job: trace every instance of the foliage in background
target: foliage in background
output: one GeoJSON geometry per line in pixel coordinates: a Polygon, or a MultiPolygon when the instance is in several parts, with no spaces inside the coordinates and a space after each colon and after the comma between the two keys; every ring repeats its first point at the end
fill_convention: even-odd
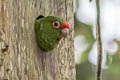
{"type": "MultiPolygon", "coordinates": [[[[76,15],[75,13],[75,37],[81,35],[83,35],[85,38],[85,42],[88,43],[89,43],[89,47],[83,52],[80,58],[81,62],[80,64],[76,64],[76,70],[77,74],[76,76],[77,80],[94,80],[95,74],[95,72],[96,66],[90,63],[88,59],[88,55],[90,51],[92,48],[93,44],[95,41],[94,37],[93,36],[92,27],[94,26],[86,24],[81,22],[77,20],[76,15]]],[[[120,43],[119,41],[117,42],[119,46],[119,50],[113,55],[107,54],[107,59],[106,63],[108,67],[108,68],[103,70],[103,75],[102,73],[103,77],[103,80],[120,80],[120,43]]]]}
{"type": "Polygon", "coordinates": [[[90,44],[88,48],[82,53],[81,60],[81,64],[76,64],[76,71],[77,75],[76,76],[77,80],[90,80],[94,79],[94,72],[92,70],[92,66],[88,61],[88,54],[91,49],[93,44],[95,40],[92,34],[92,26],[90,25],[88,25],[78,21],[76,17],[76,15],[74,19],[75,21],[75,37],[79,35],[81,35],[85,36],[85,42],[90,44]]]}
{"type": "MultiPolygon", "coordinates": [[[[81,61],[81,63],[80,64],[76,64],[76,70],[77,74],[76,76],[77,80],[94,80],[95,74],[95,72],[96,66],[92,64],[88,61],[88,55],[91,49],[93,44],[95,41],[94,37],[93,36],[92,29],[92,25],[85,24],[77,20],[76,15],[75,17],[75,37],[79,35],[81,35],[85,36],[85,42],[90,44],[88,48],[83,52],[81,58],[80,57],[81,61]]],[[[103,72],[103,80],[120,80],[120,75],[119,77],[120,73],[120,48],[119,48],[118,52],[114,55],[113,56],[108,54],[107,55],[107,59],[106,64],[108,65],[108,69],[104,69],[103,72]]],[[[119,46],[120,46],[120,44],[118,44],[119,46]]],[[[119,41],[118,43],[120,43],[119,41]]]]}

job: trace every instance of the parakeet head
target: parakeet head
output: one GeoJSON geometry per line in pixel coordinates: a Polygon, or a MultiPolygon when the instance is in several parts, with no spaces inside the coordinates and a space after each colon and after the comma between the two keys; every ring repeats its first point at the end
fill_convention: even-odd
{"type": "Polygon", "coordinates": [[[35,28],[36,36],[38,44],[42,50],[47,51],[54,49],[59,42],[61,38],[67,36],[68,32],[69,34],[70,25],[64,20],[58,17],[54,16],[48,16],[46,17],[40,17],[36,19],[35,24],[35,28]]]}

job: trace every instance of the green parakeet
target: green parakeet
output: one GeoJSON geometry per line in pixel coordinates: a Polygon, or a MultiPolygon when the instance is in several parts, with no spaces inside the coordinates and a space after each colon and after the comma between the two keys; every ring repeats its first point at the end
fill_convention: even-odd
{"type": "Polygon", "coordinates": [[[36,19],[35,24],[35,29],[36,37],[38,45],[42,50],[46,51],[53,50],[57,45],[62,37],[66,36],[68,34],[70,27],[70,25],[64,20],[58,17],[54,16],[48,16],[46,17],[40,16],[36,19]]]}

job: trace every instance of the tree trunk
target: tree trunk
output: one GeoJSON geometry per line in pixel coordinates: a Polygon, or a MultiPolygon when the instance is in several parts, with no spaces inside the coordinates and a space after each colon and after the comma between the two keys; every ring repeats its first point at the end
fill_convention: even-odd
{"type": "Polygon", "coordinates": [[[76,80],[75,75],[74,53],[73,50],[73,33],[74,29],[73,8],[73,0],[0,0],[0,80],[76,80]],[[58,16],[66,20],[70,23],[71,27],[71,31],[67,38],[66,39],[62,39],[57,47],[57,48],[52,51],[45,52],[41,51],[39,47],[37,45],[35,36],[34,27],[35,20],[39,15],[43,15],[46,16],[51,15],[58,16]]]}

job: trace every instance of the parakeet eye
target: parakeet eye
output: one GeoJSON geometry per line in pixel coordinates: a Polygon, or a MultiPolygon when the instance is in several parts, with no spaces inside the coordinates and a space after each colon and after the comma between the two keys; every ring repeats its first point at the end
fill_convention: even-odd
{"type": "Polygon", "coordinates": [[[53,21],[53,27],[55,28],[59,28],[60,26],[60,25],[59,21],[55,21],[54,23],[53,21]]]}

